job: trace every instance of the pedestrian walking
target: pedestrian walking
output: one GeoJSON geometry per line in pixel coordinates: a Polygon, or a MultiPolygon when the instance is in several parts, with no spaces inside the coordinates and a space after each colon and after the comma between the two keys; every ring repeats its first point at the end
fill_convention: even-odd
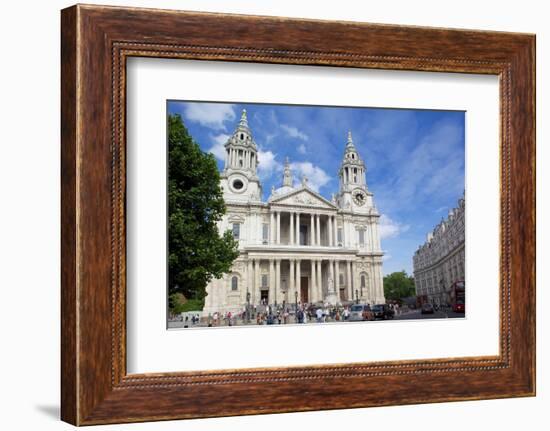
{"type": "Polygon", "coordinates": [[[323,312],[321,308],[317,308],[316,313],[317,322],[320,323],[322,323],[323,319],[323,312]]]}

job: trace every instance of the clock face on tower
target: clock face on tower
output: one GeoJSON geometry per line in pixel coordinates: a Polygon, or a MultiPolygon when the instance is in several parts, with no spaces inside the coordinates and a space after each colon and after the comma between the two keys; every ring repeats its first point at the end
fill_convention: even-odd
{"type": "Polygon", "coordinates": [[[352,196],[355,204],[359,206],[361,206],[365,204],[366,200],[366,197],[365,192],[359,189],[355,189],[357,190],[354,190],[352,196]]]}

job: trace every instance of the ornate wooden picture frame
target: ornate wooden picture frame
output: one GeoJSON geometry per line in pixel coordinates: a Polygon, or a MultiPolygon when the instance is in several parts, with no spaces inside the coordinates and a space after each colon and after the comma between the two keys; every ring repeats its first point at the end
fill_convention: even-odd
{"type": "Polygon", "coordinates": [[[535,395],[535,39],[534,35],[340,22],[78,5],[62,11],[61,41],[62,201],[62,235],[61,416],[64,421],[79,425],[299,411],[526,396],[535,395]],[[500,353],[496,356],[254,369],[146,374],[126,374],[126,262],[125,258],[126,60],[132,56],[300,65],[323,65],[358,68],[491,74],[500,77],[500,152],[501,156],[500,233],[500,353]],[[335,393],[330,382],[347,381],[335,393]],[[306,398],[300,381],[324,383],[308,385],[306,398]]]}

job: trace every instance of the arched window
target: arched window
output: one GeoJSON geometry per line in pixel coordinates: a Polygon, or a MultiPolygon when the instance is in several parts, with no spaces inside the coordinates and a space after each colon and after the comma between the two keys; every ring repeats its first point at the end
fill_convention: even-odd
{"type": "Polygon", "coordinates": [[[362,274],[361,277],[361,287],[362,289],[366,287],[366,278],[364,274],[362,274]]]}
{"type": "Polygon", "coordinates": [[[231,280],[231,289],[234,291],[238,290],[238,278],[237,276],[233,276],[231,280]]]}

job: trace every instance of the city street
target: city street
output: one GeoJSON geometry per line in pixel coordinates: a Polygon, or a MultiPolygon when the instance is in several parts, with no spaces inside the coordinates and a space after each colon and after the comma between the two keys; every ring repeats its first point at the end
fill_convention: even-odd
{"type": "Polygon", "coordinates": [[[401,320],[424,319],[430,319],[453,318],[464,318],[466,314],[462,313],[456,313],[451,310],[445,311],[436,311],[432,314],[421,314],[421,310],[413,310],[406,313],[401,314],[394,317],[395,320],[401,320]]]}

